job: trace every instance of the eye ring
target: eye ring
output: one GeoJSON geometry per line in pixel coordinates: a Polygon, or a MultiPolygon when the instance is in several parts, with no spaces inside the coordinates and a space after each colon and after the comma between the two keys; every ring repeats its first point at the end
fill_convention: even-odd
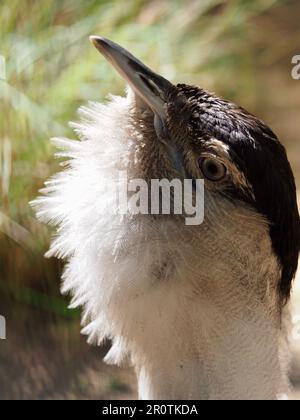
{"type": "Polygon", "coordinates": [[[225,165],[216,158],[214,157],[203,157],[199,159],[199,166],[204,177],[210,181],[216,182],[222,180],[226,177],[227,173],[227,169],[225,165]]]}

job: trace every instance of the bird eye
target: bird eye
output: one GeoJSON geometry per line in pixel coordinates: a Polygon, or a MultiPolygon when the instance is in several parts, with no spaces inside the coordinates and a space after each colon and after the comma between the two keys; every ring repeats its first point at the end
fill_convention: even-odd
{"type": "Polygon", "coordinates": [[[225,178],[225,177],[227,173],[227,169],[224,164],[215,158],[209,157],[199,158],[199,165],[204,177],[211,181],[219,181],[225,178]]]}

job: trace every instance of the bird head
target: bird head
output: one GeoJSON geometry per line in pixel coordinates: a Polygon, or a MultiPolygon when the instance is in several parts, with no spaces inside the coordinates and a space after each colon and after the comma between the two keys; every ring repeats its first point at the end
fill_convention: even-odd
{"type": "MultiPolygon", "coordinates": [[[[300,238],[299,217],[297,205],[295,181],[285,150],[274,133],[260,120],[238,106],[217,97],[197,87],[184,84],[174,85],[163,77],[153,72],[130,53],[115,43],[104,38],[93,36],[90,40],[100,52],[113,66],[127,82],[135,93],[135,98],[131,113],[133,125],[141,135],[136,137],[141,139],[142,145],[139,156],[139,174],[147,179],[180,177],[186,179],[204,179],[206,196],[207,205],[207,216],[209,220],[213,208],[225,206],[226,212],[236,219],[236,224],[240,224],[241,232],[246,229],[245,214],[252,218],[253,214],[258,215],[258,223],[265,223],[272,248],[280,267],[280,278],[277,285],[278,293],[281,301],[286,301],[290,293],[292,281],[297,268],[300,238]]],[[[223,221],[226,225],[226,216],[223,221]]]]}

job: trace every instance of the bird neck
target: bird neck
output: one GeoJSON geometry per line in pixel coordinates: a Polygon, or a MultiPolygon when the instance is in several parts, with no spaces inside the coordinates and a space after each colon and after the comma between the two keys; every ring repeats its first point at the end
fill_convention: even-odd
{"type": "MultiPolygon", "coordinates": [[[[133,359],[137,371],[139,394],[140,399],[161,399],[234,400],[253,399],[273,400],[284,397],[288,391],[288,384],[285,367],[282,363],[284,346],[279,325],[275,323],[262,307],[252,308],[245,306],[243,311],[239,313],[229,313],[224,302],[224,308],[216,310],[212,301],[200,309],[194,304],[185,307],[178,318],[174,312],[173,317],[169,311],[169,321],[158,316],[153,322],[150,329],[151,342],[146,341],[134,354],[133,359]]],[[[181,306],[185,306],[182,300],[181,306]]]]}
{"type": "Polygon", "coordinates": [[[140,399],[277,399],[288,393],[286,331],[276,286],[280,277],[280,270],[266,231],[266,224],[246,209],[249,214],[245,217],[242,209],[235,210],[234,206],[224,210],[224,205],[213,208],[213,220],[208,208],[206,222],[197,229],[179,224],[172,220],[159,220],[154,227],[153,222],[144,220],[139,228],[133,229],[126,250],[117,255],[119,275],[108,309],[110,318],[114,320],[112,336],[117,337],[110,356],[113,362],[118,363],[116,355],[130,354],[137,373],[140,399]]]}
{"type": "Polygon", "coordinates": [[[251,225],[252,221],[249,215],[248,224],[236,222],[243,216],[234,213],[234,207],[218,215],[219,205],[214,211],[214,220],[210,226],[210,218],[197,230],[185,227],[183,235],[178,227],[168,227],[167,222],[156,230],[160,235],[167,229],[167,240],[153,241],[153,232],[139,259],[140,263],[137,275],[143,292],[131,302],[129,313],[127,304],[123,313],[127,313],[126,336],[132,338],[127,346],[137,371],[140,399],[277,399],[288,392],[286,330],[285,321],[279,304],[276,286],[280,275],[277,260],[273,253],[269,238],[265,233],[264,222],[251,225]],[[135,319],[133,326],[128,319],[135,319]]]}

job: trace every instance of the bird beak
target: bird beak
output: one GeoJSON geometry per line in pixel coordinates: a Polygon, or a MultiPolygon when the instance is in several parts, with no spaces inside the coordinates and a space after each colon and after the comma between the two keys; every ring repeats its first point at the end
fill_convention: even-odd
{"type": "Polygon", "coordinates": [[[167,94],[173,86],[169,81],[159,75],[156,74],[126,50],[117,44],[105,38],[91,35],[90,40],[98,50],[113,66],[134,90],[136,94],[142,101],[145,104],[163,121],[165,120],[165,114],[164,105],[166,101],[167,94]]]}

